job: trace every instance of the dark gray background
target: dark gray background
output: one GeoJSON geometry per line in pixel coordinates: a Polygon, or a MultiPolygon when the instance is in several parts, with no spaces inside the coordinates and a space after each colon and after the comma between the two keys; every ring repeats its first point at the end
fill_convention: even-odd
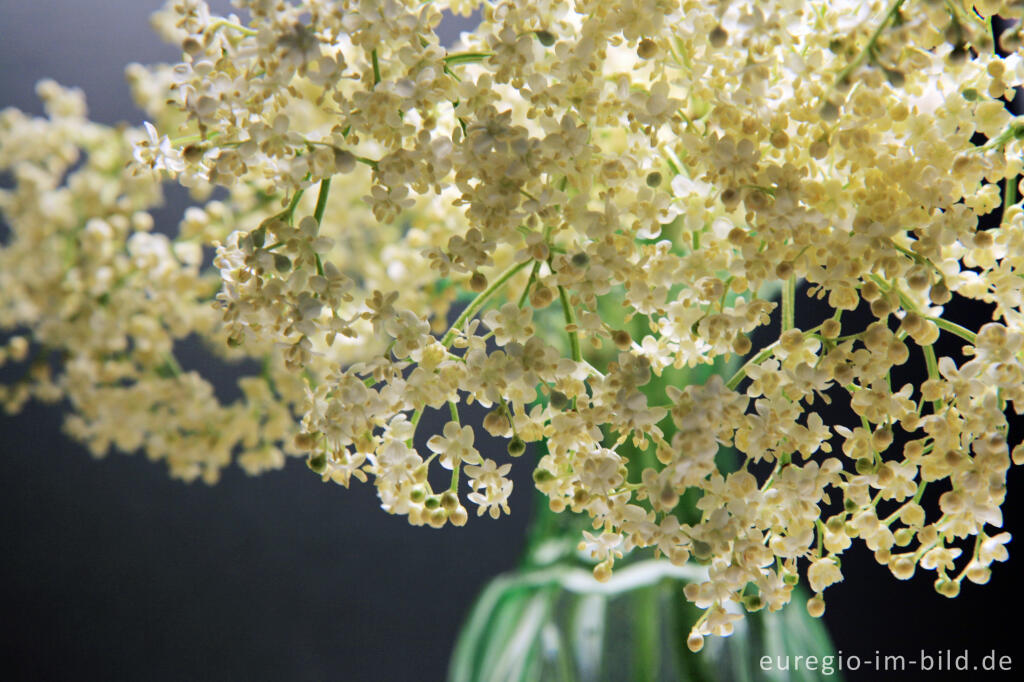
{"type": "MultiPolygon", "coordinates": [[[[282,471],[251,478],[232,468],[217,487],[180,484],[142,457],[117,454],[99,462],[60,434],[61,410],[32,404],[19,417],[0,416],[0,617],[7,627],[0,640],[0,677],[11,679],[440,680],[461,619],[487,578],[516,565],[531,503],[527,477],[518,477],[511,518],[472,520],[465,529],[414,528],[380,511],[371,487],[357,485],[349,490],[322,484],[297,460],[282,471]]],[[[157,1],[0,0],[0,105],[42,113],[32,88],[38,79],[48,77],[86,89],[92,118],[107,123],[139,120],[122,77],[125,63],[175,60],[175,51],[153,39],[146,20],[157,1]]],[[[969,648],[977,658],[989,651],[1017,654],[1018,627],[997,625],[996,619],[1024,603],[1015,582],[1022,556],[995,567],[992,584],[982,588],[965,583],[962,596],[953,602],[935,594],[927,577],[899,583],[860,546],[843,556],[847,582],[830,589],[827,619],[844,653],[872,657],[875,651],[915,655],[919,649],[969,648]]],[[[1006,528],[1015,532],[1020,515],[1019,476],[1012,474],[1006,528]]],[[[174,205],[164,211],[173,221],[182,209],[174,205]]],[[[194,366],[204,362],[202,354],[186,358],[194,366]]],[[[223,386],[229,375],[216,370],[223,386]]],[[[849,678],[874,679],[870,673],[849,678]]]]}

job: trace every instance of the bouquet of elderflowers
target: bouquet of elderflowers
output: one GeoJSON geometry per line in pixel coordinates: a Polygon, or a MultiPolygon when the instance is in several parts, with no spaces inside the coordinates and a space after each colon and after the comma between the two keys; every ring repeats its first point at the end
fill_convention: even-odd
{"type": "Polygon", "coordinates": [[[584,514],[590,526],[577,539],[605,582],[624,553],[646,546],[678,567],[706,566],[684,593],[699,610],[687,642],[696,652],[710,635],[729,635],[744,611],[779,610],[803,574],[813,593],[805,605],[813,617],[824,613],[824,589],[843,578],[840,555],[858,539],[899,579],[934,570],[938,592],[955,597],[964,578],[984,584],[993,562],[1007,559],[1000,507],[1011,462],[1024,462],[1024,447],[1010,441],[1007,413],[1024,411],[1024,217],[1018,192],[1024,125],[1005,105],[1024,78],[1018,0],[554,2],[235,0],[243,16],[218,16],[201,0],[168,0],[153,24],[183,52],[179,64],[128,67],[135,98],[150,120],[138,129],[89,122],[82,92],[42,82],[46,119],[0,111],[0,170],[14,178],[0,202],[10,232],[0,250],[0,328],[15,331],[0,351],[0,361],[25,364],[24,377],[0,392],[9,412],[31,399],[69,401],[68,431],[97,454],[140,449],[180,478],[213,481],[232,460],[254,475],[300,456],[325,481],[374,485],[384,510],[434,528],[509,513],[510,468],[527,466],[550,511],[584,514]],[[242,399],[222,404],[204,377],[179,367],[175,344],[199,336],[227,360],[256,359],[262,371],[239,381],[242,399]],[[172,238],[152,229],[167,180],[188,188],[195,199],[172,238]],[[482,12],[480,27],[446,48],[436,34],[444,12],[482,12]],[[958,298],[978,302],[985,324],[954,320],[943,308],[958,298]],[[423,414],[436,409],[449,415],[420,451],[413,446],[423,414]],[[459,409],[477,402],[488,410],[481,427],[465,423],[459,409]],[[484,433],[507,440],[507,455],[478,447],[484,433]],[[916,362],[927,379],[897,383],[916,362]],[[539,459],[523,456],[531,442],[541,446],[539,459]],[[942,492],[927,509],[926,490],[942,492]]]}

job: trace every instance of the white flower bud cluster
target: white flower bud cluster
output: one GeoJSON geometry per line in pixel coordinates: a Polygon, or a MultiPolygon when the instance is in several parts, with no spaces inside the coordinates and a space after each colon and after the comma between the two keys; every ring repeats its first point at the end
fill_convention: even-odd
{"type": "Polygon", "coordinates": [[[938,592],[954,597],[963,579],[986,583],[992,562],[1007,559],[1001,513],[1008,467],[1024,461],[1024,447],[1009,442],[1007,411],[1024,412],[1024,217],[1019,196],[1024,126],[1005,106],[1024,77],[1018,22],[996,36],[991,17],[1021,20],[1020,2],[831,1],[816,3],[683,0],[455,3],[408,0],[239,0],[249,19],[215,16],[203,0],[170,0],[155,19],[160,32],[183,48],[180,64],[128,68],[137,99],[153,121],[142,130],[116,131],[87,122],[81,94],[42,84],[50,117],[36,121],[10,109],[0,114],[0,167],[16,181],[0,198],[12,235],[0,251],[0,326],[25,331],[7,343],[0,360],[37,355],[23,382],[4,390],[5,405],[66,396],[77,410],[68,427],[100,454],[110,445],[167,460],[176,476],[213,478],[233,457],[253,472],[281,464],[284,452],[302,453],[325,481],[373,481],[385,510],[434,527],[467,522],[466,500],[482,515],[508,513],[511,462],[486,456],[472,427],[459,421],[459,405],[477,402],[490,410],[482,427],[518,458],[529,441],[545,444],[533,478],[553,509],[587,513],[596,532],[583,534],[601,579],[630,548],[650,546],[676,563],[708,563],[709,582],[688,586],[687,596],[705,611],[688,643],[732,632],[736,607],[781,609],[802,572],[810,583],[812,616],[824,612],[823,589],[843,578],[840,555],[859,537],[900,580],[933,569],[938,592]],[[190,334],[212,341],[226,356],[262,359],[263,375],[242,380],[243,400],[224,406],[200,377],[174,364],[174,343],[190,334]],[[201,200],[219,185],[229,197],[188,210],[174,239],[150,232],[161,176],[175,178],[201,200]],[[447,50],[436,32],[445,11],[482,10],[482,24],[447,50]],[[950,319],[943,308],[955,297],[976,301],[992,320],[971,330],[950,319]],[[821,325],[797,328],[798,283],[830,309],[821,325]],[[417,452],[413,436],[426,409],[448,409],[452,419],[417,452]],[[894,386],[894,369],[919,363],[928,380],[894,386]],[[849,407],[857,427],[823,420],[826,403],[849,407]],[[450,487],[436,491],[428,476],[434,464],[452,473],[450,487]],[[754,349],[754,331],[778,329],[774,342],[754,349]],[[960,342],[959,356],[937,357],[938,342],[960,342]],[[203,246],[217,248],[212,272],[201,267],[203,246]],[[733,447],[737,466],[723,468],[720,454],[733,447]],[[874,321],[859,325],[856,309],[869,310],[874,321]],[[925,489],[944,491],[930,510],[925,489]]]}

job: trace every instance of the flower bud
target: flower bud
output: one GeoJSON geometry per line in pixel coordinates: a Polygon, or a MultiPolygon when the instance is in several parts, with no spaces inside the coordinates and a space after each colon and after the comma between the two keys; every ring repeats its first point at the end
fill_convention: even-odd
{"type": "Polygon", "coordinates": [[[533,307],[537,309],[541,309],[546,307],[552,303],[554,299],[554,293],[548,286],[540,285],[533,288],[530,294],[530,302],[533,307]]]}
{"type": "Polygon", "coordinates": [[[190,144],[185,147],[182,152],[184,160],[190,163],[198,163],[204,156],[206,149],[203,145],[195,144],[190,144]]]}
{"type": "Polygon", "coordinates": [[[555,476],[549,470],[538,468],[533,471],[533,479],[536,484],[542,484],[554,480],[555,476]]]}
{"type": "Polygon", "coordinates": [[[464,506],[459,505],[459,506],[449,513],[449,520],[455,527],[462,527],[468,522],[468,513],[464,506]]]}
{"type": "Polygon", "coordinates": [[[355,156],[349,151],[335,148],[333,151],[333,160],[336,172],[343,174],[351,172],[354,169],[356,162],[355,156]]]}
{"type": "Polygon", "coordinates": [[[480,293],[486,289],[488,281],[485,275],[478,271],[474,271],[469,282],[469,287],[473,292],[480,293]]]}
{"type": "MultiPolygon", "coordinates": [[[[876,430],[872,435],[872,446],[876,451],[883,452],[890,446],[893,441],[893,433],[891,427],[885,426],[876,430]]],[[[888,469],[888,470],[891,475],[891,469],[888,469]]]]}
{"type": "Polygon", "coordinates": [[[882,295],[880,287],[873,281],[867,281],[860,288],[862,298],[869,303],[873,302],[879,299],[882,295]]]}
{"type": "Polygon", "coordinates": [[[986,230],[982,230],[975,233],[972,238],[975,247],[982,249],[990,248],[994,244],[993,232],[986,230]]]}
{"type": "Polygon", "coordinates": [[[901,88],[905,83],[905,75],[902,70],[894,69],[884,69],[884,72],[889,83],[895,88],[901,88]]]}
{"type": "Polygon", "coordinates": [[[459,506],[459,499],[456,493],[450,490],[443,492],[440,498],[440,504],[442,508],[449,512],[450,512],[459,506]]]}
{"type": "Polygon", "coordinates": [[[632,338],[629,333],[623,330],[615,330],[612,334],[612,339],[617,348],[622,351],[625,351],[630,349],[632,345],[632,338]]]}
{"type": "Polygon", "coordinates": [[[813,142],[807,151],[812,158],[820,160],[827,156],[829,149],[829,145],[826,139],[822,138],[813,142]]]}
{"type": "Polygon", "coordinates": [[[734,337],[732,343],[732,350],[738,355],[745,356],[752,348],[752,342],[746,335],[739,331],[734,337]]]}
{"type": "Polygon", "coordinates": [[[987,566],[972,563],[967,569],[966,576],[972,583],[980,585],[986,584],[990,580],[991,572],[987,566]]]}
{"type": "Polygon", "coordinates": [[[323,474],[326,469],[326,455],[323,453],[319,453],[311,456],[307,460],[307,465],[314,473],[323,474]]]}
{"type": "Polygon", "coordinates": [[[444,526],[448,518],[448,512],[442,508],[437,508],[430,512],[427,518],[428,524],[432,527],[438,529],[444,526]]]}
{"type": "Polygon", "coordinates": [[[753,594],[755,595],[745,595],[742,600],[743,606],[747,612],[755,612],[761,610],[764,606],[764,602],[760,595],[753,594]]]}
{"type": "Polygon", "coordinates": [[[922,291],[930,285],[931,280],[929,271],[923,267],[915,267],[909,271],[906,277],[907,284],[911,290],[922,291]]]}
{"type": "Polygon", "coordinates": [[[835,122],[839,117],[840,112],[838,106],[830,100],[826,100],[819,109],[819,114],[822,119],[827,122],[835,122]]]}
{"type": "Polygon", "coordinates": [[[551,407],[557,410],[564,410],[569,404],[569,399],[564,393],[552,389],[549,400],[551,407]]]}
{"type": "Polygon", "coordinates": [[[813,618],[818,618],[822,617],[825,611],[825,603],[823,599],[820,595],[816,595],[807,600],[807,610],[809,615],[813,618]]]}
{"type": "Polygon", "coordinates": [[[719,48],[723,47],[726,43],[728,39],[728,34],[722,26],[718,23],[708,35],[708,39],[712,47],[719,48]]]}
{"type": "Polygon", "coordinates": [[[516,434],[508,443],[507,450],[510,456],[515,457],[519,457],[525,452],[526,446],[525,442],[516,434]]]}
{"type": "Polygon", "coordinates": [[[869,457],[856,459],[855,468],[858,475],[867,475],[874,472],[874,463],[873,459],[869,457]]]}
{"type": "Polygon", "coordinates": [[[897,579],[902,580],[908,580],[914,575],[916,567],[916,563],[910,558],[906,556],[901,556],[889,564],[890,570],[897,579]]]}
{"type": "Polygon", "coordinates": [[[952,295],[945,281],[940,279],[937,283],[933,284],[929,292],[929,298],[932,303],[938,305],[942,305],[951,301],[952,295]]]}
{"type": "Polygon", "coordinates": [[[503,410],[499,408],[488,412],[483,421],[483,428],[490,434],[496,436],[502,436],[506,434],[510,426],[509,422],[503,410]]]}
{"type": "Polygon", "coordinates": [[[873,316],[879,319],[883,319],[892,313],[893,307],[891,303],[885,298],[879,298],[871,302],[870,307],[873,316]]]}
{"type": "Polygon", "coordinates": [[[795,352],[803,343],[803,335],[801,331],[797,329],[789,329],[780,335],[779,344],[786,352],[795,352]]]}
{"type": "Polygon", "coordinates": [[[894,541],[897,546],[907,546],[913,539],[915,533],[914,533],[913,529],[907,528],[900,528],[894,534],[894,541]]]}
{"type": "Polygon", "coordinates": [[[720,198],[724,206],[729,209],[735,208],[738,205],[741,198],[740,192],[733,188],[729,187],[724,189],[721,193],[720,198]]]}
{"type": "Polygon", "coordinates": [[[958,582],[944,577],[935,581],[934,586],[936,591],[940,594],[948,598],[955,598],[960,593],[960,586],[958,582]]]}

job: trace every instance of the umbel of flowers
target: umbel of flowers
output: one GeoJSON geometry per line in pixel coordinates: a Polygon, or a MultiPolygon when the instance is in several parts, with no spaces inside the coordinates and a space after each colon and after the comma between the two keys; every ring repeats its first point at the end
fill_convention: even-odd
{"type": "Polygon", "coordinates": [[[326,480],[374,484],[385,511],[434,527],[509,512],[510,467],[527,466],[552,509],[587,513],[594,525],[582,538],[605,580],[618,556],[648,546],[677,564],[700,560],[710,576],[685,592],[703,611],[688,644],[730,633],[739,610],[780,609],[803,573],[814,592],[808,611],[821,615],[825,588],[843,578],[840,555],[858,539],[899,579],[934,570],[937,591],[955,597],[964,578],[984,584],[1010,535],[999,531],[1007,468],[1024,460],[1024,448],[1008,441],[1008,411],[1024,412],[1024,219],[1018,193],[1024,126],[1004,105],[1024,79],[1018,0],[630,1],[235,0],[244,16],[215,16],[202,0],[171,0],[153,17],[157,32],[183,50],[177,65],[128,66],[128,79],[151,124],[112,128],[88,121],[82,93],[41,82],[46,119],[7,109],[0,114],[0,169],[14,181],[0,196],[8,233],[0,253],[0,326],[10,331],[0,357],[24,369],[0,395],[11,412],[31,398],[69,401],[68,432],[101,456],[112,447],[165,460],[173,476],[212,482],[233,459],[252,474],[282,466],[286,455],[302,456],[326,480]],[[196,336],[228,359],[259,359],[263,372],[240,379],[241,399],[223,405],[203,376],[178,366],[175,343],[196,336]],[[152,231],[163,180],[187,186],[196,200],[173,234],[152,231]],[[481,433],[460,421],[460,406],[476,402],[489,410],[482,429],[507,440],[508,457],[477,448],[481,433]],[[446,49],[436,35],[444,12],[483,12],[480,27],[446,49]],[[695,385],[650,380],[677,371],[737,359],[739,371],[695,385]],[[970,330],[943,316],[954,297],[974,300],[990,321],[970,330]],[[448,422],[418,450],[413,443],[424,410],[447,410],[448,422]],[[795,324],[804,291],[829,310],[813,327],[795,324]],[[892,370],[907,363],[921,364],[928,380],[895,386],[892,370]],[[852,428],[822,418],[823,404],[849,409],[852,428]],[[716,466],[716,454],[730,446],[740,455],[735,468],[716,466]],[[546,445],[540,461],[516,461],[537,440],[546,445]],[[695,522],[682,522],[679,508],[696,500],[695,522]],[[751,337],[763,328],[775,339],[755,349],[751,337]],[[927,510],[926,488],[943,491],[927,510]],[[870,324],[851,312],[870,306],[870,324]],[[956,357],[936,357],[940,340],[956,357]]]}

